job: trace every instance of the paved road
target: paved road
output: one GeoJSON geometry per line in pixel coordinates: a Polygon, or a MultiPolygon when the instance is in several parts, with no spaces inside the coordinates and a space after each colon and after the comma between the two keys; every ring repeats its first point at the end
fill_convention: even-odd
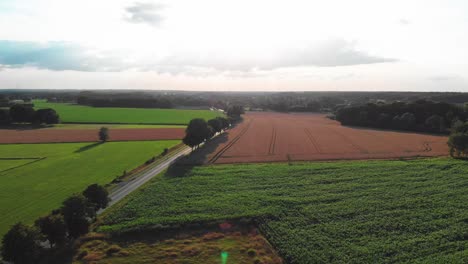
{"type": "MultiPolygon", "coordinates": [[[[132,192],[137,189],[167,168],[172,164],[179,158],[190,153],[191,149],[185,146],[177,152],[173,154],[166,160],[157,165],[153,168],[145,172],[141,175],[134,179],[128,182],[124,185],[120,187],[109,195],[110,201],[108,206],[106,209],[113,205],[125,197],[132,192]]],[[[105,209],[98,211],[98,214],[102,213],[105,209]]]]}

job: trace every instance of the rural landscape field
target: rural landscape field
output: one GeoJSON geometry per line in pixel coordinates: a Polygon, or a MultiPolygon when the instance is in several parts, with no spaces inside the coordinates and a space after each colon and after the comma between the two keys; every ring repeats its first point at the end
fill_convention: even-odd
{"type": "MultiPolygon", "coordinates": [[[[33,259],[39,263],[253,263],[463,263],[467,261],[468,177],[463,150],[457,137],[468,131],[462,121],[468,113],[456,105],[428,101],[383,105],[348,106],[332,112],[309,112],[262,110],[246,111],[247,107],[232,104],[224,111],[211,107],[201,110],[173,110],[169,112],[154,108],[117,108],[86,106],[71,102],[48,103],[40,99],[3,109],[10,113],[12,119],[25,118],[28,111],[34,114],[25,122],[9,122],[0,129],[0,184],[3,195],[0,201],[0,211],[4,216],[0,222],[4,257],[10,258],[10,238],[29,232],[41,232],[40,241],[47,242],[52,246],[36,246],[30,249],[36,255],[33,259]],[[440,111],[450,111],[458,123],[447,128],[440,111]],[[98,185],[104,197],[100,206],[88,189],[98,185]],[[394,117],[392,123],[380,123],[381,118],[393,111],[408,111],[394,117]],[[371,108],[379,118],[361,114],[371,108]],[[80,199],[88,199],[80,210],[80,199]],[[167,113],[180,116],[160,118],[167,113]],[[128,117],[119,117],[122,112],[130,113],[128,117]],[[13,236],[19,227],[25,230],[13,236]],[[96,205],[91,211],[85,204],[96,205]],[[77,116],[87,116],[85,122],[77,116]],[[114,119],[107,119],[115,111],[114,119]]],[[[30,263],[17,256],[13,263],[30,263]]],[[[28,243],[32,238],[25,238],[16,243],[28,243]]]]}
{"type": "Polygon", "coordinates": [[[385,131],[341,126],[337,121],[331,120],[323,114],[295,114],[273,113],[249,113],[244,116],[244,121],[226,135],[227,140],[221,143],[212,154],[208,155],[206,162],[211,163],[283,162],[292,161],[372,159],[385,158],[443,156],[447,155],[448,149],[446,136],[424,135],[413,133],[403,133],[395,131],[385,131]]]}
{"type": "Polygon", "coordinates": [[[255,0],[138,0],[62,1],[0,0],[0,264],[414,264],[468,264],[468,48],[468,1],[455,0],[357,0],[353,1],[255,0]]]}

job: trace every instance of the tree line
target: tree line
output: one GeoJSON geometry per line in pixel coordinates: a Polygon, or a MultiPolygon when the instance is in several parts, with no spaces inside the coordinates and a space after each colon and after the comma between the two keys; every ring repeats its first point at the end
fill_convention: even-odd
{"type": "Polygon", "coordinates": [[[336,120],[340,121],[343,125],[351,125],[390,129],[406,130],[423,132],[440,133],[448,133],[455,122],[467,120],[468,112],[461,107],[452,104],[422,100],[409,103],[397,102],[389,104],[379,104],[369,103],[364,105],[345,107],[336,111],[336,120]]]}
{"type": "Polygon", "coordinates": [[[109,200],[107,191],[103,186],[96,184],[92,184],[85,189],[81,194],[74,194],[63,202],[61,208],[54,210],[48,215],[38,218],[33,225],[27,225],[20,222],[12,226],[2,239],[2,244],[1,253],[3,260],[12,262],[16,264],[24,264],[49,263],[51,258],[60,253],[69,249],[72,245],[74,240],[83,235],[89,232],[90,224],[96,220],[96,214],[98,210],[107,207],[109,200]]]}
{"type": "Polygon", "coordinates": [[[19,104],[15,104],[8,109],[4,109],[0,108],[0,125],[8,125],[14,123],[21,123],[44,124],[55,124],[60,123],[60,118],[58,114],[55,110],[50,108],[44,109],[40,109],[36,110],[31,106],[19,104]]]}
{"type": "Polygon", "coordinates": [[[186,129],[186,135],[183,139],[183,143],[189,146],[193,149],[197,147],[202,143],[212,138],[215,134],[220,132],[226,129],[231,125],[230,121],[226,118],[222,117],[218,117],[205,121],[204,119],[198,118],[192,119],[189,123],[186,129]]]}

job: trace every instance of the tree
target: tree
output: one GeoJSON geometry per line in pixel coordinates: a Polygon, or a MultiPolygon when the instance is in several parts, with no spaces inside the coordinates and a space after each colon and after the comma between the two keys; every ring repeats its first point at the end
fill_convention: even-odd
{"type": "Polygon", "coordinates": [[[101,127],[98,133],[98,134],[100,141],[104,142],[108,141],[109,137],[109,132],[108,128],[104,127],[101,127]]]}
{"type": "Polygon", "coordinates": [[[230,125],[230,123],[228,119],[224,117],[217,117],[216,119],[220,121],[221,123],[222,130],[223,129],[225,129],[229,127],[230,125]]]}
{"type": "Polygon", "coordinates": [[[0,125],[3,125],[8,124],[12,121],[11,120],[10,114],[8,109],[0,109],[0,125]]]}
{"type": "Polygon", "coordinates": [[[89,186],[88,186],[84,192],[83,190],[83,194],[88,200],[88,201],[94,205],[95,210],[99,210],[99,209],[107,207],[109,201],[108,192],[103,186],[97,184],[93,184],[89,186]]]}
{"type": "Polygon", "coordinates": [[[466,157],[468,154],[468,133],[464,133],[456,132],[451,134],[449,138],[448,143],[450,150],[450,155],[453,157],[457,156],[458,157],[466,157]]]}
{"type": "Polygon", "coordinates": [[[58,124],[60,121],[59,115],[57,113],[54,109],[48,108],[46,109],[40,109],[35,112],[34,121],[35,122],[41,124],[43,123],[48,124],[58,124]]]}
{"type": "MultiPolygon", "coordinates": [[[[245,113],[244,110],[243,106],[237,105],[233,105],[228,108],[227,113],[228,116],[234,118],[240,118],[241,115],[245,113]]],[[[283,110],[286,111],[286,109],[283,110]]]]}
{"type": "Polygon", "coordinates": [[[90,210],[87,199],[83,195],[75,194],[63,202],[62,210],[61,210],[64,217],[65,222],[67,226],[69,237],[76,238],[87,233],[89,229],[89,222],[87,218],[91,215],[90,210]]]}
{"type": "Polygon", "coordinates": [[[53,246],[62,244],[66,241],[67,231],[67,227],[64,220],[63,215],[59,214],[51,214],[40,218],[36,220],[35,224],[39,229],[40,231],[49,242],[53,246]]]}
{"type": "Polygon", "coordinates": [[[213,132],[217,133],[221,132],[222,128],[223,128],[222,125],[223,125],[221,121],[222,120],[220,120],[216,118],[214,119],[212,119],[208,120],[208,124],[213,130],[213,132]]]}
{"type": "Polygon", "coordinates": [[[444,118],[438,115],[432,115],[426,119],[425,124],[428,127],[432,130],[436,132],[441,132],[445,131],[445,122],[444,118]]]}
{"type": "Polygon", "coordinates": [[[2,240],[2,247],[1,251],[3,260],[12,262],[16,264],[32,264],[37,263],[40,256],[41,251],[40,240],[40,233],[36,228],[25,225],[21,223],[17,223],[6,233],[2,240]]]}
{"type": "Polygon", "coordinates": [[[10,115],[13,122],[24,123],[22,122],[30,123],[34,120],[35,112],[33,108],[29,106],[25,106],[20,104],[16,104],[10,107],[10,115]]]}
{"type": "Polygon", "coordinates": [[[208,138],[209,138],[212,133],[212,132],[206,121],[204,119],[196,118],[197,119],[192,119],[187,127],[186,131],[186,135],[183,140],[184,144],[185,144],[193,148],[194,147],[199,145],[203,142],[208,138]]]}

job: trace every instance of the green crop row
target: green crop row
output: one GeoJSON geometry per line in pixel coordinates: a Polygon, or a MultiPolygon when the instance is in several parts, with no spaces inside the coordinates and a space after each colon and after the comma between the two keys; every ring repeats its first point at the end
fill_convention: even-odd
{"type": "Polygon", "coordinates": [[[136,229],[183,225],[202,222],[246,217],[255,218],[264,234],[289,263],[434,263],[462,263],[468,261],[468,167],[465,161],[440,158],[405,161],[370,161],[276,164],[224,165],[194,167],[184,172],[182,167],[174,168],[154,179],[104,215],[100,231],[115,232],[136,229]]]}

